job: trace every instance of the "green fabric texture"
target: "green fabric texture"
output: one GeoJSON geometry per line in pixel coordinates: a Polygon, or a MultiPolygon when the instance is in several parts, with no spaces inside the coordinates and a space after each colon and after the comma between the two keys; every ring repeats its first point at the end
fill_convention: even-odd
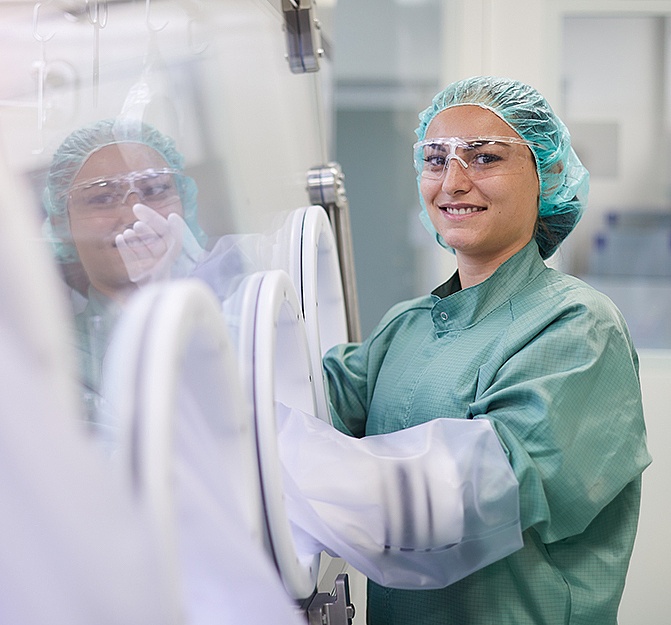
{"type": "Polygon", "coordinates": [[[333,347],[324,359],[334,423],[340,430],[357,437],[396,431],[439,417],[491,420],[520,484],[520,510],[525,546],[519,551],[443,589],[412,591],[388,589],[369,583],[368,625],[527,624],[614,625],[635,535],[640,501],[640,475],[651,460],[646,447],[637,360],[624,320],[609,299],[577,279],[546,267],[533,240],[484,282],[442,298],[434,294],[394,306],[364,343],[333,347]]]}
{"type": "Polygon", "coordinates": [[[122,313],[122,306],[117,302],[107,297],[90,286],[87,292],[87,303],[83,311],[75,315],[76,346],[79,352],[79,361],[81,378],[87,386],[97,391],[102,372],[102,361],[110,342],[113,330],[122,313]]]}
{"type": "Polygon", "coordinates": [[[103,404],[101,390],[104,357],[112,337],[113,330],[122,313],[122,306],[91,287],[89,287],[86,307],[74,317],[75,343],[78,357],[80,386],[87,419],[92,423],[99,421],[101,417],[100,411],[103,404]]]}

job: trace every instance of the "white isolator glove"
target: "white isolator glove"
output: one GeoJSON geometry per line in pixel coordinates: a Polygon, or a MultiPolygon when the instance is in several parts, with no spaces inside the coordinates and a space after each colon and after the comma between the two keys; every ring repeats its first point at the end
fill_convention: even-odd
{"type": "Polygon", "coordinates": [[[115,237],[116,244],[131,281],[141,286],[145,284],[170,278],[186,276],[204,254],[203,250],[181,216],[173,212],[166,218],[148,206],[138,203],[132,207],[137,220],[134,225],[115,237]]]}
{"type": "Polygon", "coordinates": [[[446,586],[522,547],[517,480],[491,424],[486,420],[438,419],[401,431],[358,439],[344,435],[325,422],[284,406],[278,413],[279,450],[284,472],[285,499],[299,557],[324,550],[347,561],[372,580],[384,586],[400,588],[438,588],[446,586]]]}

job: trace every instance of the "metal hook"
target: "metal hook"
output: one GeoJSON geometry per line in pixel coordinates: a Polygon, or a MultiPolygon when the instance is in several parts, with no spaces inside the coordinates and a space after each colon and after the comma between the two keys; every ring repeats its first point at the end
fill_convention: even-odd
{"type": "Polygon", "coordinates": [[[167,27],[168,21],[165,22],[162,26],[158,27],[152,26],[150,17],[151,9],[151,0],[146,0],[145,9],[145,24],[147,28],[151,32],[155,32],[153,33],[159,32],[167,27]]]}
{"type": "Polygon", "coordinates": [[[187,24],[187,39],[189,50],[194,54],[201,54],[207,49],[208,45],[207,43],[204,43],[199,46],[194,45],[193,27],[195,20],[190,18],[187,24]]]}
{"type": "Polygon", "coordinates": [[[33,154],[41,154],[44,150],[44,145],[43,130],[46,117],[46,110],[44,93],[48,67],[46,59],[46,43],[55,36],[55,31],[46,36],[42,35],[38,32],[38,28],[40,11],[43,6],[52,0],[47,0],[46,3],[40,2],[35,4],[33,12],[33,36],[40,44],[40,56],[38,60],[33,63],[33,68],[37,70],[37,98],[36,102],[37,122],[37,128],[39,140],[39,144],[37,148],[33,150],[33,154]]]}
{"type": "Polygon", "coordinates": [[[55,32],[53,32],[47,36],[40,35],[38,31],[39,13],[42,6],[47,3],[39,2],[35,4],[33,12],[33,36],[38,42],[44,43],[48,41],[55,36],[55,32]]]}
{"type": "Polygon", "coordinates": [[[106,27],[108,19],[108,4],[107,0],[95,0],[92,2],[89,0],[85,0],[87,17],[94,30],[94,41],[93,68],[92,72],[93,82],[93,93],[94,105],[97,106],[99,85],[100,62],[99,59],[100,35],[100,30],[106,27]]]}
{"type": "Polygon", "coordinates": [[[85,0],[87,17],[90,23],[97,28],[106,28],[108,17],[108,4],[107,0],[95,0],[92,4],[89,0],[85,0]]]}

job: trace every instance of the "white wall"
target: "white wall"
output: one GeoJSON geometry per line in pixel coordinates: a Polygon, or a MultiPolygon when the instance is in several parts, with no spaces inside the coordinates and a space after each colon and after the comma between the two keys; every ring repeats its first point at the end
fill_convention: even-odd
{"type": "Polygon", "coordinates": [[[476,75],[499,75],[517,79],[532,85],[553,102],[558,89],[551,70],[555,57],[547,51],[553,47],[555,34],[549,19],[546,0],[447,0],[444,4],[444,28],[446,35],[443,40],[443,83],[476,75]]]}
{"type": "Polygon", "coordinates": [[[653,457],[653,463],[644,474],[641,513],[639,528],[627,582],[619,615],[619,625],[661,625],[669,622],[671,615],[671,536],[669,530],[669,519],[671,515],[671,504],[669,496],[669,479],[671,475],[671,422],[669,418],[671,410],[671,351],[649,350],[641,352],[641,376],[649,449],[653,457]]]}
{"type": "Polygon", "coordinates": [[[666,81],[665,70],[664,16],[588,16],[567,17],[563,23],[562,70],[564,120],[572,131],[574,147],[591,173],[589,206],[581,223],[572,237],[571,270],[586,274],[588,263],[587,254],[593,242],[594,233],[603,227],[605,212],[614,210],[629,212],[668,207],[669,168],[665,134],[664,87],[666,81]],[[614,145],[597,139],[599,129],[608,124],[613,130],[614,145]],[[612,159],[612,169],[606,172],[602,163],[612,159]],[[656,156],[647,159],[644,154],[656,156]]]}

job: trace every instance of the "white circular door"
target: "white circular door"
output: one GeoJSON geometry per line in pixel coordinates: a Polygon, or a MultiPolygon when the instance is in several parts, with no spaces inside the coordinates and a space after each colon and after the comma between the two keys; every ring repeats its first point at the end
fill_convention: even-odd
{"type": "Polygon", "coordinates": [[[315,415],[316,407],[311,362],[302,314],[295,290],[287,273],[280,269],[256,273],[248,277],[243,285],[243,297],[240,319],[238,352],[241,375],[246,392],[253,402],[256,426],[257,447],[267,526],[267,547],[274,560],[287,591],[295,599],[302,599],[311,595],[315,588],[320,557],[316,556],[306,563],[298,557],[285,508],[281,467],[277,445],[276,409],[278,404],[315,415]]]}
{"type": "Polygon", "coordinates": [[[263,538],[261,494],[258,480],[253,422],[250,405],[245,401],[237,371],[237,359],[226,330],[219,302],[205,285],[195,279],[145,287],[136,295],[123,315],[109,348],[103,392],[120,423],[119,460],[128,472],[138,495],[149,504],[160,543],[168,557],[171,575],[178,580],[189,622],[209,622],[205,610],[214,615],[225,595],[220,591],[231,575],[225,528],[235,524],[261,551],[263,538]]]}
{"type": "Polygon", "coordinates": [[[326,421],[331,422],[326,395],[321,362],[322,356],[335,345],[347,342],[348,338],[344,294],[337,247],[330,221],[324,209],[316,205],[298,209],[292,212],[281,235],[281,244],[284,248],[283,258],[297,293],[304,316],[312,366],[315,376],[314,382],[317,405],[317,416],[326,421]]]}

